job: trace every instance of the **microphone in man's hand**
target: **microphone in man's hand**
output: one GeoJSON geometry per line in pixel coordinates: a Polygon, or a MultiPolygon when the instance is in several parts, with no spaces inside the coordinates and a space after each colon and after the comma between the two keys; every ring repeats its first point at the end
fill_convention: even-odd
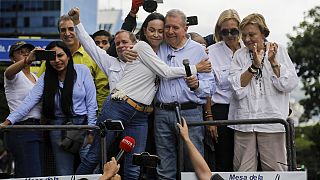
{"type": "Polygon", "coordinates": [[[135,139],[131,138],[133,137],[127,136],[123,138],[120,143],[119,148],[121,149],[117,156],[116,157],[116,161],[118,162],[124,153],[124,152],[128,153],[132,151],[134,149],[135,143],[135,139]]]}
{"type": "MultiPolygon", "coordinates": [[[[190,67],[189,62],[189,60],[188,59],[184,59],[183,62],[184,67],[185,65],[185,69],[187,77],[188,77],[192,76],[190,67]]],[[[190,90],[192,91],[197,90],[195,88],[191,88],[190,86],[190,90]]]]}

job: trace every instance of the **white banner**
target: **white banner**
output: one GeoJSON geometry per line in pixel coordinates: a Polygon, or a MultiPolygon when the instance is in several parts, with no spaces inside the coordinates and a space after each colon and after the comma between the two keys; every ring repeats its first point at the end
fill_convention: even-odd
{"type": "MultiPolygon", "coordinates": [[[[212,173],[214,176],[214,174],[218,174],[225,180],[307,180],[307,173],[304,171],[292,171],[282,172],[274,171],[270,171],[268,172],[222,172],[212,173]]],[[[195,173],[191,172],[182,172],[181,175],[181,179],[184,180],[197,180],[195,173]]]]}
{"type": "MultiPolygon", "coordinates": [[[[272,171],[268,172],[224,172],[212,173],[214,176],[214,174],[218,174],[225,180],[307,180],[307,173],[304,171],[293,171],[283,172],[272,171]]],[[[62,176],[53,176],[43,177],[21,178],[16,178],[14,179],[21,180],[81,180],[79,179],[86,180],[96,180],[102,175],[100,174],[94,174],[92,175],[84,175],[62,176]]],[[[191,172],[182,172],[181,175],[181,179],[184,180],[197,180],[195,173],[191,172]]],[[[13,180],[11,179],[5,179],[8,180],[13,180]]]]}

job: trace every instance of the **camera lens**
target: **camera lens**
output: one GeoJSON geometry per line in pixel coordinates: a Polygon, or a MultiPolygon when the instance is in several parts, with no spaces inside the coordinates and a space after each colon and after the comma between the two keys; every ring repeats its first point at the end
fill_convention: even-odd
{"type": "Polygon", "coordinates": [[[153,0],[144,0],[143,7],[143,9],[147,12],[151,13],[155,11],[156,11],[157,7],[157,2],[153,0]]]}

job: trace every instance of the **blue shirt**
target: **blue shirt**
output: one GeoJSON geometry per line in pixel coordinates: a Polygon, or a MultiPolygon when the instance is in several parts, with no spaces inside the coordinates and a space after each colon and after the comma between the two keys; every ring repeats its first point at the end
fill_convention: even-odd
{"type": "MultiPolygon", "coordinates": [[[[197,90],[193,91],[190,90],[185,81],[184,77],[172,79],[166,79],[162,78],[160,82],[160,86],[157,95],[157,101],[162,103],[166,103],[179,102],[179,103],[192,102],[200,104],[206,104],[206,96],[211,96],[215,91],[216,86],[214,77],[213,73],[197,73],[197,77],[199,81],[199,87],[197,90]]],[[[188,39],[183,47],[178,49],[174,49],[165,43],[161,44],[160,48],[157,54],[166,64],[172,67],[183,67],[183,59],[189,59],[190,65],[195,65],[204,59],[208,57],[203,46],[196,42],[190,39],[188,39]]]]}
{"type": "MultiPolygon", "coordinates": [[[[79,64],[74,64],[74,67],[77,74],[75,83],[73,89],[73,106],[74,116],[79,115],[87,115],[88,121],[88,125],[95,125],[96,121],[97,102],[96,99],[96,89],[89,69],[85,65],[79,64]]],[[[23,117],[27,115],[30,110],[39,102],[42,100],[44,85],[44,73],[38,80],[34,87],[16,110],[10,114],[7,118],[13,124],[20,121],[23,117]]],[[[61,99],[59,97],[59,93],[57,93],[55,99],[55,117],[66,117],[62,111],[60,103],[61,99]]],[[[63,83],[60,83],[59,86],[63,88],[63,83]]]]}

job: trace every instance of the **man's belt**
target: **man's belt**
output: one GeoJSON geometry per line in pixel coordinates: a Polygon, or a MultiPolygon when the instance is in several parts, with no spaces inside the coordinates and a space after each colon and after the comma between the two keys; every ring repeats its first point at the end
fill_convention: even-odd
{"type": "Polygon", "coordinates": [[[180,103],[162,103],[158,102],[154,105],[157,107],[161,109],[173,111],[175,110],[175,108],[177,105],[181,107],[179,108],[182,110],[194,109],[198,107],[200,105],[192,102],[182,103],[178,104],[180,103]]]}
{"type": "Polygon", "coordinates": [[[153,112],[153,108],[152,106],[148,106],[140,104],[137,103],[127,96],[123,99],[125,101],[131,106],[135,109],[140,112],[144,112],[149,113],[153,112]]]}

